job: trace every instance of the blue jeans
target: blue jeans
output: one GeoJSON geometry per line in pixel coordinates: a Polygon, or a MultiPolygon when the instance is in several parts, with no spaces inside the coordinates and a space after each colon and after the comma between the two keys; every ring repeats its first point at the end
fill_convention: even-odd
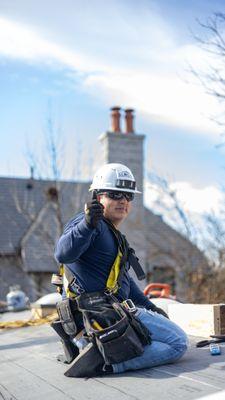
{"type": "Polygon", "coordinates": [[[143,354],[130,360],[116,364],[113,364],[113,369],[114,373],[120,373],[129,370],[136,370],[144,368],[149,368],[168,363],[171,363],[181,358],[186,351],[188,346],[188,340],[184,331],[174,323],[160,314],[144,309],[138,309],[136,316],[144,323],[151,333],[152,343],[149,345],[145,346],[143,354]]]}

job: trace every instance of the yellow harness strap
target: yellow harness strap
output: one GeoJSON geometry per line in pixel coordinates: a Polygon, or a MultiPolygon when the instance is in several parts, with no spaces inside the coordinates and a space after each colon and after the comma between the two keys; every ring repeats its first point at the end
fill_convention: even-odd
{"type": "Polygon", "coordinates": [[[118,253],[116,258],[112,266],[109,276],[107,280],[106,287],[111,291],[115,293],[118,289],[118,279],[120,271],[120,267],[122,256],[122,254],[120,250],[118,250],[118,253]]]}
{"type": "Polygon", "coordinates": [[[64,264],[60,264],[59,269],[59,275],[62,276],[63,276],[64,272],[64,264]]]}
{"type": "Polygon", "coordinates": [[[59,275],[62,276],[63,280],[63,285],[66,292],[66,297],[73,298],[77,297],[76,296],[76,294],[69,290],[68,284],[69,284],[68,280],[65,273],[65,268],[64,264],[60,264],[59,269],[59,275]]]}
{"type": "MultiPolygon", "coordinates": [[[[107,289],[114,293],[118,290],[118,279],[120,272],[120,266],[122,257],[122,253],[118,248],[118,252],[110,271],[107,281],[106,286],[107,289]]],[[[68,285],[68,281],[65,275],[65,268],[63,264],[61,264],[59,270],[59,274],[63,277],[64,287],[66,291],[66,296],[71,298],[75,298],[76,294],[70,291],[68,285]]]]}

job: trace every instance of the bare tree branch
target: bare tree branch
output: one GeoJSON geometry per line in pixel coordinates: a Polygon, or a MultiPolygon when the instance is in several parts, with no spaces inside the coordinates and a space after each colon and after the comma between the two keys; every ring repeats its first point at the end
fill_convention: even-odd
{"type": "MultiPolygon", "coordinates": [[[[197,20],[198,25],[201,29],[201,34],[193,34],[193,36],[200,48],[210,57],[206,62],[204,71],[197,69],[193,66],[189,66],[189,70],[204,89],[207,94],[215,98],[222,108],[224,106],[225,96],[225,13],[215,12],[204,22],[197,20]]],[[[225,126],[224,112],[210,118],[221,127],[225,126]]]]}

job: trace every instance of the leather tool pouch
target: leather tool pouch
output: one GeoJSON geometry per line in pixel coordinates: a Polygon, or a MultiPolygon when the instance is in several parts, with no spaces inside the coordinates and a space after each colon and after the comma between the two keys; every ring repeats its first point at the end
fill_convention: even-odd
{"type": "Polygon", "coordinates": [[[79,330],[76,321],[76,315],[79,311],[78,312],[76,301],[72,299],[68,298],[59,302],[58,302],[56,306],[59,317],[64,330],[69,336],[75,336],[78,332],[79,330]]]}
{"type": "Polygon", "coordinates": [[[83,319],[86,331],[88,335],[97,346],[103,357],[106,364],[110,364],[119,363],[133,358],[142,354],[144,350],[144,345],[147,344],[143,337],[139,337],[140,327],[137,321],[132,322],[133,317],[129,315],[129,313],[123,309],[122,306],[115,298],[100,292],[89,294],[82,293],[77,299],[78,307],[83,314],[83,319]]]}

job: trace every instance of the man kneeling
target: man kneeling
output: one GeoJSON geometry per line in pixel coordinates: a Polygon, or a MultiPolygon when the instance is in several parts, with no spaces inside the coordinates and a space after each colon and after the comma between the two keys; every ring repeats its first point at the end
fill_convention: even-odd
{"type": "MultiPolygon", "coordinates": [[[[142,292],[129,274],[130,265],[139,279],[143,279],[143,272],[133,250],[119,230],[120,225],[126,218],[131,210],[131,205],[135,195],[140,193],[136,188],[136,183],[132,172],[125,166],[121,164],[107,164],[98,170],[94,177],[90,190],[93,194],[92,201],[85,204],[84,212],[79,213],[66,225],[65,229],[56,246],[55,256],[57,261],[64,264],[67,285],[64,289],[63,298],[73,296],[78,311],[69,311],[70,317],[76,319],[76,329],[71,331],[70,326],[62,339],[69,353],[68,362],[74,362],[65,375],[76,377],[88,377],[152,367],[176,361],[186,352],[188,342],[186,334],[175,324],[169,320],[165,312],[153,304],[142,292]],[[121,347],[115,351],[122,354],[119,358],[107,358],[106,349],[117,344],[121,347]],[[75,337],[78,331],[82,331],[85,327],[82,346],[79,345],[79,339],[75,337]],[[102,341],[111,338],[111,344],[103,346],[102,341]],[[75,343],[80,347],[87,345],[78,352],[75,343]],[[141,342],[140,349],[138,343],[135,348],[134,342],[141,342]],[[124,331],[118,333],[122,324],[124,331]],[[115,307],[119,316],[115,317],[115,307]],[[136,336],[130,331],[130,325],[136,336]],[[127,317],[128,325],[124,325],[127,317]],[[126,335],[130,336],[129,341],[126,335]]],[[[61,312],[60,319],[64,328],[63,317],[64,312],[61,312]]]]}

